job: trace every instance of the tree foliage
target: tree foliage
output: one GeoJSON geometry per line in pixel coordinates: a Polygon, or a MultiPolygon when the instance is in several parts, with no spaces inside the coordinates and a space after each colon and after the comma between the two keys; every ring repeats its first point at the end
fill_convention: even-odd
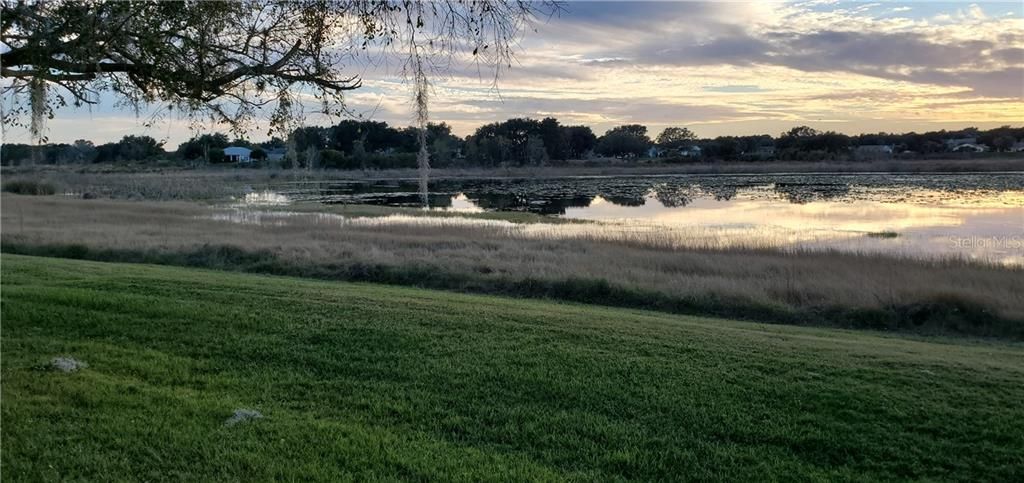
{"type": "Polygon", "coordinates": [[[667,149],[677,149],[692,143],[698,138],[691,130],[685,127],[667,127],[657,137],[655,143],[660,147],[667,149]]]}
{"type": "Polygon", "coordinates": [[[477,62],[498,69],[509,63],[516,40],[536,14],[557,11],[557,3],[502,0],[431,2],[423,0],[259,0],[217,1],[3,0],[0,31],[5,50],[0,56],[6,95],[16,101],[3,115],[3,125],[28,124],[38,137],[42,137],[42,121],[63,105],[97,103],[101,92],[111,92],[120,103],[137,107],[150,103],[165,103],[192,117],[226,124],[239,133],[246,130],[264,107],[270,111],[269,126],[283,133],[302,113],[301,95],[313,95],[321,112],[333,115],[344,113],[343,93],[361,86],[359,76],[347,73],[346,64],[373,56],[399,55],[407,58],[406,69],[421,88],[428,70],[442,66],[456,54],[467,53],[477,62]]]}
{"type": "Polygon", "coordinates": [[[647,149],[649,149],[651,142],[647,134],[647,127],[639,124],[631,124],[616,127],[608,131],[599,139],[596,151],[604,156],[642,156],[647,149]]]}

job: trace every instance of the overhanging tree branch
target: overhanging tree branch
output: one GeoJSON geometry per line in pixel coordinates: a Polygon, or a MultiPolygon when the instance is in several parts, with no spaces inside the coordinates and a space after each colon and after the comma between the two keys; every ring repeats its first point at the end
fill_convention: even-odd
{"type": "Polygon", "coordinates": [[[16,124],[29,115],[34,126],[64,101],[55,91],[66,90],[79,102],[91,103],[98,92],[112,92],[122,101],[132,105],[160,101],[180,108],[191,115],[208,116],[242,134],[259,108],[273,100],[278,104],[271,118],[271,129],[282,128],[294,119],[293,110],[301,107],[293,91],[310,93],[330,113],[344,111],[343,93],[363,86],[359,76],[341,74],[346,64],[370,57],[401,55],[414,50],[424,64],[434,57],[465,53],[476,61],[493,65],[496,71],[509,60],[517,36],[538,11],[558,11],[558,4],[507,0],[477,0],[434,2],[423,0],[249,0],[214,2],[148,1],[0,0],[0,39],[7,50],[0,55],[0,72],[8,81],[4,92],[21,102],[3,114],[5,124],[16,124]],[[403,48],[411,42],[418,44],[414,49],[403,48]],[[60,88],[48,91],[47,84],[60,88]]]}

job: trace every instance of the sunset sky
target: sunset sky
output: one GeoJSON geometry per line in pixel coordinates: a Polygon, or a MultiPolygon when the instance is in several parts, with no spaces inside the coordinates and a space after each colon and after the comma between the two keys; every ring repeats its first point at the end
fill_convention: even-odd
{"type": "MultiPolygon", "coordinates": [[[[556,117],[566,124],[588,124],[599,134],[612,126],[628,123],[646,123],[654,133],[669,125],[688,126],[701,136],[777,133],[800,124],[848,133],[923,130],[1024,124],[1024,13],[1020,2],[979,3],[810,1],[777,3],[709,2],[567,2],[560,16],[538,22],[519,47],[516,66],[502,73],[495,91],[491,72],[480,72],[465,64],[436,79],[431,115],[434,121],[446,121],[462,136],[482,124],[512,117],[556,117]]],[[[140,123],[150,114],[119,111],[109,98],[98,108],[60,111],[50,123],[49,140],[60,143],[85,138],[100,142],[115,140],[126,134],[148,134],[174,145],[192,135],[186,120],[166,119],[146,128],[140,123]]],[[[393,65],[349,65],[349,69],[363,74],[365,87],[347,96],[352,113],[398,125],[410,124],[409,88],[393,65]]],[[[4,142],[28,142],[25,131],[10,130],[4,142]]],[[[264,139],[266,125],[253,130],[251,139],[264,139]]],[[[312,116],[310,124],[330,123],[312,116]]]]}

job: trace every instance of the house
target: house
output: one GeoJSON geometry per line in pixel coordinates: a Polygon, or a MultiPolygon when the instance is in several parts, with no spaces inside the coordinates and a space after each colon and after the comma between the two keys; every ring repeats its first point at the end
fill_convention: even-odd
{"type": "Polygon", "coordinates": [[[1009,149],[1010,152],[1024,152],[1024,141],[1018,141],[1013,144],[1009,149]]]}
{"type": "Polygon", "coordinates": [[[664,156],[665,150],[656,146],[652,146],[647,150],[646,155],[649,158],[655,158],[659,157],[664,156]]]}
{"type": "Polygon", "coordinates": [[[679,154],[684,157],[700,157],[702,153],[701,147],[697,146],[688,146],[679,149],[679,154]]]}
{"type": "Polygon", "coordinates": [[[961,144],[952,149],[953,152],[966,152],[979,153],[988,151],[988,146],[983,144],[969,143],[964,143],[966,144],[961,144]]]}
{"type": "Polygon", "coordinates": [[[947,150],[952,151],[957,151],[958,147],[964,145],[969,144],[976,145],[978,140],[974,137],[968,137],[966,138],[953,138],[945,140],[947,150]]]}
{"type": "Polygon", "coordinates": [[[887,159],[891,158],[895,151],[894,146],[892,145],[859,145],[854,150],[854,156],[858,159],[887,159]]]}
{"type": "Polygon", "coordinates": [[[247,163],[251,162],[251,156],[252,150],[248,148],[233,146],[224,149],[225,158],[228,162],[247,163]]]}

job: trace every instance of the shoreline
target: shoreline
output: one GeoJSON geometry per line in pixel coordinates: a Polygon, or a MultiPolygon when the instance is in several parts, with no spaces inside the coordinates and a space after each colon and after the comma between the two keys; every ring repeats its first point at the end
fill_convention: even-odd
{"type": "MultiPolygon", "coordinates": [[[[791,161],[761,162],[707,162],[672,164],[617,163],[610,161],[604,165],[594,165],[605,161],[571,161],[565,165],[452,168],[435,168],[430,171],[430,179],[457,179],[468,178],[513,179],[641,177],[665,177],[691,175],[754,175],[779,176],[812,174],[817,175],[859,175],[912,174],[954,175],[975,174],[1024,174],[1024,157],[987,159],[948,159],[856,162],[848,161],[841,162],[823,161],[819,162],[791,161]]],[[[203,176],[225,176],[314,177],[324,179],[419,179],[419,171],[414,168],[375,170],[315,170],[241,167],[233,165],[220,165],[195,167],[175,164],[99,164],[95,165],[59,165],[5,166],[0,169],[0,174],[11,176],[23,176],[70,173],[97,175],[187,173],[203,176]]]]}

